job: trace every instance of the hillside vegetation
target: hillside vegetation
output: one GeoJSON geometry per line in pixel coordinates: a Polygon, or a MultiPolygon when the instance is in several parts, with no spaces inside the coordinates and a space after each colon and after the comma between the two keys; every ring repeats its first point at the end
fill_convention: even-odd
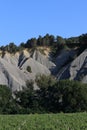
{"type": "Polygon", "coordinates": [[[28,49],[32,49],[30,48],[34,49],[38,47],[50,47],[51,49],[52,55],[54,56],[58,54],[61,49],[73,48],[77,47],[79,49],[78,54],[80,54],[85,48],[86,50],[87,44],[87,34],[83,34],[77,37],[65,38],[64,38],[60,36],[56,36],[56,37],[53,35],[46,34],[46,35],[42,37],[42,36],[37,37],[39,38],[32,38],[27,40],[25,44],[24,42],[20,43],[19,47],[18,45],[17,47],[14,42],[9,43],[9,45],[3,46],[0,47],[0,48],[4,55],[5,51],[8,51],[10,53],[17,53],[15,52],[20,51],[26,48],[28,49]]]}
{"type": "Polygon", "coordinates": [[[71,81],[68,80],[60,81],[55,80],[53,77],[44,75],[36,78],[36,81],[39,88],[35,90],[34,88],[33,81],[28,81],[27,83],[27,87],[22,87],[24,88],[20,91],[16,91],[12,94],[14,94],[14,97],[12,96],[11,89],[10,89],[5,86],[0,86],[0,114],[21,114],[40,113],[55,113],[62,112],[67,113],[76,112],[80,112],[87,111],[87,84],[83,84],[79,82],[71,81]]]}

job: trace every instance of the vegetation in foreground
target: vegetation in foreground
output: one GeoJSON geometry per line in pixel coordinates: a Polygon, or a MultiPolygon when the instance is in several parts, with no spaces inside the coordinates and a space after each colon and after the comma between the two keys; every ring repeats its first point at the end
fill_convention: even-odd
{"type": "Polygon", "coordinates": [[[0,115],[0,130],[87,130],[87,113],[82,113],[70,114],[66,114],[60,113],[62,114],[36,114],[32,115],[34,114],[26,115],[7,115],[9,116],[4,115],[0,115]]]}
{"type": "Polygon", "coordinates": [[[43,76],[38,76],[36,77],[36,81],[39,89],[35,90],[33,85],[33,81],[30,82],[29,80],[27,83],[27,87],[22,87],[24,88],[20,91],[14,92],[14,98],[12,95],[11,91],[8,87],[1,85],[0,88],[0,114],[22,114],[41,113],[39,114],[48,113],[57,113],[62,112],[66,113],[77,112],[82,112],[87,111],[87,84],[82,84],[81,82],[65,80],[61,81],[58,81],[54,78],[50,76],[41,75],[43,76]]]}

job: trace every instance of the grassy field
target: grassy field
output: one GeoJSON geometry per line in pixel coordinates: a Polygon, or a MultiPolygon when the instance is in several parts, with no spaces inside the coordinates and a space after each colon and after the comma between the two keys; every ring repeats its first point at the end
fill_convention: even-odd
{"type": "Polygon", "coordinates": [[[34,114],[26,115],[0,115],[0,130],[87,130],[87,113],[82,113],[70,114],[66,114],[60,113],[62,114],[36,114],[32,115],[34,114]]]}

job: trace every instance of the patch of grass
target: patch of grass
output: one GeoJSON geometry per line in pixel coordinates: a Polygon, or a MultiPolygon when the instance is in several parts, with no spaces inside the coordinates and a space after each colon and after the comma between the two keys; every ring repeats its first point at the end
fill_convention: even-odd
{"type": "Polygon", "coordinates": [[[36,114],[32,115],[34,114],[26,115],[1,115],[0,118],[0,130],[87,130],[87,113],[79,113],[67,114],[62,113],[58,114],[36,114]]]}

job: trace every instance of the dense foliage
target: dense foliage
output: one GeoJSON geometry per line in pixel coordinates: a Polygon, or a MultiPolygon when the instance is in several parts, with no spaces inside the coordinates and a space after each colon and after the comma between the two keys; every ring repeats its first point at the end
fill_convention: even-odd
{"type": "Polygon", "coordinates": [[[17,106],[17,105],[14,99],[13,98],[12,94],[11,89],[4,85],[0,85],[0,114],[8,114],[15,113],[13,114],[17,113],[17,109],[18,111],[17,106]]]}
{"type": "Polygon", "coordinates": [[[15,95],[13,97],[11,91],[8,87],[1,85],[0,88],[0,113],[9,114],[17,114],[37,113],[49,113],[68,112],[76,112],[87,111],[87,84],[83,84],[79,82],[75,81],[64,80],[62,81],[57,81],[54,77],[42,75],[43,76],[38,75],[40,76],[37,76],[36,81],[39,88],[36,90],[34,89],[34,85],[33,81],[27,81],[26,85],[28,86],[23,88],[21,91],[17,91],[13,94],[15,95]],[[14,97],[16,98],[13,98],[14,97]]]}
{"type": "Polygon", "coordinates": [[[23,42],[19,44],[21,45],[17,46],[13,43],[9,43],[9,45],[3,46],[0,47],[0,48],[3,52],[7,51],[11,53],[16,53],[16,52],[21,50],[25,48],[31,49],[32,48],[34,49],[38,47],[39,46],[47,46],[51,47],[52,53],[54,57],[61,49],[73,48],[78,47],[79,51],[78,52],[79,55],[86,47],[87,49],[87,34],[80,35],[82,36],[68,38],[64,38],[60,36],[56,36],[56,37],[53,35],[46,34],[46,35],[42,37],[42,36],[37,37],[39,38],[32,38],[27,40],[26,43],[23,43],[23,42]]]}

